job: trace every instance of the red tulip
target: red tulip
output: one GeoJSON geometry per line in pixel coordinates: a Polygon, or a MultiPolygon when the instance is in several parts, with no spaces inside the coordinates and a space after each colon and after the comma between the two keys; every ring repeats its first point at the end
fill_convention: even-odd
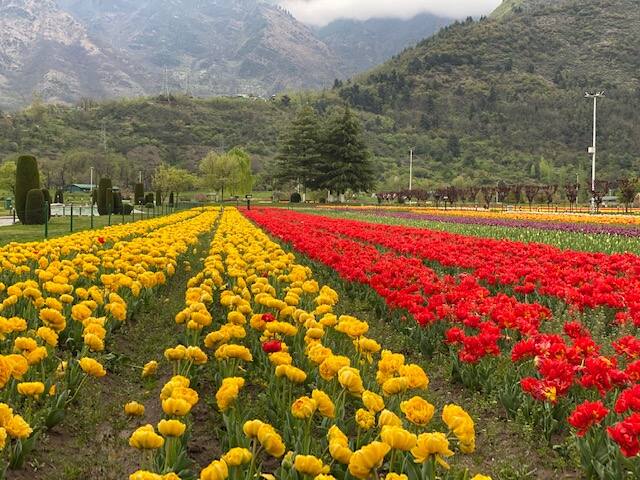
{"type": "Polygon", "coordinates": [[[265,353],[271,353],[280,352],[282,349],[282,342],[281,342],[277,340],[269,340],[271,341],[267,341],[262,344],[262,348],[265,353]]]}

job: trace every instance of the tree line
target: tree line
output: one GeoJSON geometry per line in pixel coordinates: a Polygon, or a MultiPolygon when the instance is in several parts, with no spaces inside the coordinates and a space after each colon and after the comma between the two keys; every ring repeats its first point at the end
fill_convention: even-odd
{"type": "MultiPolygon", "coordinates": [[[[492,203],[504,204],[509,203],[518,204],[527,202],[530,208],[536,200],[542,201],[550,207],[560,194],[569,202],[570,210],[577,206],[580,189],[580,184],[568,182],[562,185],[552,184],[539,185],[535,184],[508,184],[502,180],[493,185],[460,187],[456,186],[445,186],[431,190],[417,189],[386,192],[380,192],[376,194],[379,203],[386,202],[396,202],[403,203],[407,201],[427,202],[432,199],[438,207],[442,204],[453,206],[458,203],[474,203],[478,202],[488,209],[492,203]]],[[[585,187],[595,202],[596,208],[601,206],[606,196],[613,190],[617,190],[617,200],[624,205],[627,212],[640,191],[640,179],[636,177],[617,180],[616,182],[605,180],[596,180],[594,189],[589,185],[585,187]]]]}

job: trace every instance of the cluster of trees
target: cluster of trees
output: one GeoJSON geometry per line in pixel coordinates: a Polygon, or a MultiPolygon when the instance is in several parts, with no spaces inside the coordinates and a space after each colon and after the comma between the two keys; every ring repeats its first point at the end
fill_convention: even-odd
{"type": "Polygon", "coordinates": [[[359,120],[348,107],[324,116],[319,115],[312,106],[303,106],[280,138],[279,153],[275,161],[274,177],[281,184],[294,184],[303,190],[303,200],[307,189],[328,191],[332,195],[342,196],[349,190],[355,192],[367,191],[373,188],[375,180],[374,169],[370,153],[364,139],[362,127],[359,120]]]}
{"type": "MultiPolygon", "coordinates": [[[[231,195],[247,194],[251,192],[254,181],[250,156],[241,148],[236,147],[225,153],[209,152],[199,163],[199,177],[184,169],[164,164],[160,164],[153,173],[150,182],[156,192],[145,192],[145,186],[142,182],[134,184],[130,203],[125,203],[120,188],[115,188],[111,178],[103,175],[98,182],[97,189],[92,191],[90,197],[92,205],[97,205],[99,215],[120,214],[130,214],[134,205],[141,205],[149,208],[162,205],[166,200],[171,207],[178,201],[181,194],[195,187],[211,189],[216,192],[224,199],[225,192],[231,195]]],[[[44,218],[43,210],[45,203],[52,204],[52,199],[48,189],[41,187],[41,177],[38,162],[34,156],[25,155],[7,160],[0,165],[0,189],[12,193],[15,197],[15,210],[22,224],[42,223],[44,218]]],[[[64,202],[62,189],[55,191],[55,201],[60,203],[64,202]]]]}
{"type": "MultiPolygon", "coordinates": [[[[579,183],[566,183],[561,187],[555,184],[508,184],[502,180],[493,185],[461,187],[449,186],[428,190],[419,189],[377,193],[378,202],[428,201],[433,200],[438,207],[441,203],[452,205],[465,202],[474,203],[480,201],[485,208],[489,208],[492,203],[496,202],[502,204],[509,203],[518,204],[527,202],[531,208],[534,202],[541,201],[550,206],[561,193],[572,208],[577,204],[580,187],[579,183]]],[[[587,187],[593,197],[598,208],[602,203],[604,197],[610,193],[612,189],[617,189],[619,201],[624,205],[627,212],[640,190],[640,178],[628,178],[613,182],[602,180],[596,182],[595,189],[591,192],[591,184],[587,187]]]]}

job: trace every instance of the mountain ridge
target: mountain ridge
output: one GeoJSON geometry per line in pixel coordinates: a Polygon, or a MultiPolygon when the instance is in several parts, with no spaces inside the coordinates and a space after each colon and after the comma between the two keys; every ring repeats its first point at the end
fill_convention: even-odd
{"type": "MultiPolygon", "coordinates": [[[[167,92],[180,92],[202,97],[247,94],[266,97],[285,90],[321,89],[331,86],[336,78],[342,78],[371,67],[417,41],[414,35],[396,35],[382,21],[373,34],[359,30],[359,23],[331,38],[337,42],[358,45],[345,50],[335,48],[318,34],[317,30],[298,21],[288,12],[273,3],[259,0],[7,0],[0,0],[0,108],[13,110],[28,105],[35,96],[47,102],[72,104],[84,97],[99,99],[151,95],[167,92]],[[349,35],[354,42],[339,41],[349,35]],[[357,40],[359,35],[367,41],[357,40]]],[[[430,23],[419,31],[427,35],[433,33],[431,17],[425,16],[430,23]]]]}

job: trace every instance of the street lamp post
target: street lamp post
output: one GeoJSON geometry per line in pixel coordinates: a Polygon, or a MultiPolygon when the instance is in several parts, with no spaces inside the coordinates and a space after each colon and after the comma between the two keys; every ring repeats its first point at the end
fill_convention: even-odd
{"type": "Polygon", "coordinates": [[[93,215],[94,203],[93,198],[94,200],[94,194],[93,177],[94,167],[90,167],[90,213],[91,229],[95,228],[94,227],[94,220],[93,215]]]}
{"type": "Polygon", "coordinates": [[[596,205],[595,196],[596,168],[596,143],[597,121],[597,99],[605,96],[604,90],[603,91],[593,93],[585,92],[585,98],[593,98],[593,135],[592,146],[587,150],[592,156],[592,179],[591,186],[592,191],[591,208],[592,212],[595,212],[596,205]]]}

